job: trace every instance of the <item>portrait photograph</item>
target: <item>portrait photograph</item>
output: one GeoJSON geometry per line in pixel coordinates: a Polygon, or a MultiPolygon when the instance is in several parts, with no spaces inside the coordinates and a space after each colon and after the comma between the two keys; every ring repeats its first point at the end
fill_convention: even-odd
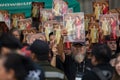
{"type": "Polygon", "coordinates": [[[12,23],[11,21],[12,28],[18,28],[18,21],[24,19],[25,19],[25,14],[23,13],[15,13],[17,14],[12,14],[11,19],[12,17],[12,23]]]}
{"type": "Polygon", "coordinates": [[[68,9],[68,3],[62,0],[53,0],[53,4],[52,7],[53,5],[52,10],[54,15],[57,16],[61,16],[67,13],[68,9]]]}
{"type": "Polygon", "coordinates": [[[118,14],[114,14],[110,13],[112,14],[101,15],[100,18],[100,26],[103,32],[103,37],[104,35],[105,39],[112,39],[116,40],[117,38],[117,34],[116,36],[117,29],[119,25],[118,24],[118,14]]]}
{"type": "Polygon", "coordinates": [[[9,11],[5,10],[0,10],[0,21],[4,21],[9,29],[11,29],[11,22],[10,24],[11,20],[10,22],[10,16],[9,11]]]}
{"type": "Polygon", "coordinates": [[[69,13],[64,15],[64,26],[66,30],[67,34],[67,35],[64,40],[64,42],[84,42],[85,40],[85,33],[84,20],[84,13],[82,12],[80,13],[69,13]]]}
{"type": "Polygon", "coordinates": [[[100,42],[99,41],[99,24],[97,23],[91,23],[89,29],[89,33],[90,37],[89,35],[90,43],[92,44],[100,42]]]}
{"type": "Polygon", "coordinates": [[[39,18],[40,10],[44,8],[44,2],[32,2],[32,18],[37,18],[38,19],[39,18]]]}
{"type": "Polygon", "coordinates": [[[56,44],[59,44],[61,36],[61,32],[62,28],[63,27],[61,22],[55,21],[48,21],[43,24],[45,35],[47,39],[48,42],[49,40],[49,35],[52,31],[55,36],[55,40],[56,44]]]}
{"type": "Polygon", "coordinates": [[[41,21],[41,22],[50,21],[50,20],[54,20],[55,18],[54,14],[52,13],[52,9],[43,9],[40,11],[41,21]]]}
{"type": "Polygon", "coordinates": [[[32,27],[32,20],[33,19],[30,18],[26,19],[18,20],[18,27],[20,30],[31,29],[32,27]]]}
{"type": "Polygon", "coordinates": [[[99,21],[99,16],[102,14],[108,14],[109,10],[109,2],[107,1],[97,1],[93,2],[93,11],[97,21],[98,19],[99,21]]]}

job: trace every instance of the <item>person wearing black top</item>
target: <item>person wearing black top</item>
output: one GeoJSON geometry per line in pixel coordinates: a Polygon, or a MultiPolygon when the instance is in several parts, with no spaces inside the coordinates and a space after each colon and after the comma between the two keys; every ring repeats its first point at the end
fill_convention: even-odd
{"type": "Polygon", "coordinates": [[[79,43],[73,43],[72,50],[72,54],[67,55],[65,56],[64,67],[64,71],[68,79],[69,80],[75,80],[77,74],[79,74],[79,73],[83,75],[84,74],[89,70],[90,70],[90,65],[91,67],[89,60],[86,58],[85,57],[86,49],[85,51],[85,46],[83,44],[79,43]]]}
{"type": "Polygon", "coordinates": [[[91,71],[88,71],[82,78],[82,80],[111,80],[113,73],[113,69],[111,65],[109,64],[111,57],[112,53],[109,47],[105,44],[95,44],[92,49],[92,51],[91,55],[92,53],[91,62],[94,66],[91,71]]]}

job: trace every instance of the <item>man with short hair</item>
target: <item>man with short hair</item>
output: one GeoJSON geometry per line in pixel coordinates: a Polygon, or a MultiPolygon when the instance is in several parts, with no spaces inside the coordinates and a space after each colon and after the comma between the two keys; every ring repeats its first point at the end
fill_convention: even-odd
{"type": "Polygon", "coordinates": [[[35,40],[35,42],[33,42],[33,43],[30,47],[30,49],[32,53],[31,52],[31,57],[33,60],[34,61],[39,65],[42,67],[45,72],[45,79],[48,80],[67,80],[67,79],[64,73],[58,69],[54,67],[52,67],[48,61],[49,47],[49,46],[46,42],[39,40],[35,40]]]}
{"type": "Polygon", "coordinates": [[[20,49],[22,48],[22,45],[19,40],[14,37],[14,36],[7,33],[3,33],[0,37],[0,53],[1,55],[5,55],[5,54],[10,52],[13,51],[20,53],[20,49]]]}
{"type": "Polygon", "coordinates": [[[112,51],[112,57],[115,58],[117,54],[116,52],[117,48],[117,44],[116,40],[111,40],[107,41],[108,48],[109,47],[112,51]]]}
{"type": "Polygon", "coordinates": [[[113,69],[109,63],[109,62],[111,58],[111,51],[109,47],[105,44],[95,44],[92,49],[92,53],[90,54],[92,54],[91,61],[92,65],[94,66],[92,70],[86,73],[82,78],[82,80],[111,80],[113,73],[113,69]]]}
{"type": "Polygon", "coordinates": [[[64,71],[69,80],[77,80],[76,77],[78,75],[83,76],[90,68],[91,70],[91,66],[88,65],[90,64],[87,58],[86,57],[86,48],[85,43],[74,42],[72,45],[71,50],[71,54],[67,55],[68,54],[65,55],[64,66],[64,71]]]}

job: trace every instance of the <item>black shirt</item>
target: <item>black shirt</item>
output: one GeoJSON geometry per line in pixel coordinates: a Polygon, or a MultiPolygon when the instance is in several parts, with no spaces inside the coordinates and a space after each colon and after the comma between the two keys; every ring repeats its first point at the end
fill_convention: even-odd
{"type": "MultiPolygon", "coordinates": [[[[100,64],[94,67],[95,68],[99,68],[102,72],[105,71],[109,71],[111,74],[111,76],[109,74],[106,76],[104,77],[110,76],[110,78],[107,79],[110,80],[111,80],[113,73],[113,69],[110,64],[106,63],[102,64],[100,64]]],[[[82,80],[101,80],[97,74],[92,70],[90,71],[89,71],[84,75],[82,80]]]]}
{"type": "Polygon", "coordinates": [[[64,64],[64,71],[68,79],[69,80],[75,80],[75,75],[76,77],[77,72],[81,72],[86,73],[89,69],[87,68],[91,68],[89,66],[89,60],[85,59],[82,63],[78,63],[73,59],[72,55],[66,55],[65,61],[64,64]]]}

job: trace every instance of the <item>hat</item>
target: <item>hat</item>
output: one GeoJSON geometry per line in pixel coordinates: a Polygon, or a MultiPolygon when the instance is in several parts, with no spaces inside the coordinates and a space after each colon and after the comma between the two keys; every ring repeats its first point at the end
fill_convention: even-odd
{"type": "Polygon", "coordinates": [[[31,52],[35,54],[37,58],[41,60],[42,59],[47,59],[48,57],[49,50],[49,46],[45,41],[39,40],[35,40],[32,45],[31,45],[29,49],[31,50],[31,52]]]}
{"type": "Polygon", "coordinates": [[[73,42],[73,46],[85,46],[85,43],[83,42],[73,42]]]}

